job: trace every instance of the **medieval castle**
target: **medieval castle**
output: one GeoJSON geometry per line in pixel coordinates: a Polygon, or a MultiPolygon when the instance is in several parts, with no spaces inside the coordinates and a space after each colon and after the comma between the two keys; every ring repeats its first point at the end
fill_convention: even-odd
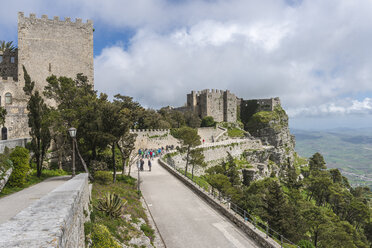
{"type": "MultiPolygon", "coordinates": [[[[90,83],[94,83],[93,50],[93,22],[89,19],[85,24],[80,18],[73,22],[69,17],[61,21],[58,16],[50,20],[45,14],[40,18],[36,18],[35,13],[26,18],[23,12],[18,12],[18,48],[13,51],[0,51],[0,106],[4,106],[7,111],[6,122],[1,134],[1,139],[11,139],[29,137],[27,118],[27,99],[22,90],[24,86],[23,65],[35,83],[36,89],[42,92],[47,83],[46,78],[52,75],[75,78],[77,73],[82,73],[87,76],[90,83]]],[[[257,111],[272,111],[276,105],[280,105],[279,98],[248,100],[243,100],[227,90],[205,90],[197,92],[193,91],[187,95],[187,105],[176,109],[182,111],[192,111],[201,118],[211,116],[218,122],[235,122],[239,119],[244,121],[257,111]]],[[[50,105],[52,102],[47,101],[50,105]]]]}
{"type": "Polygon", "coordinates": [[[85,24],[80,18],[73,22],[69,17],[61,21],[58,16],[50,20],[45,14],[40,18],[36,18],[35,13],[26,18],[23,12],[18,12],[18,48],[14,51],[10,51],[0,52],[0,106],[4,106],[7,111],[5,126],[2,130],[2,139],[6,138],[10,139],[28,137],[27,108],[26,110],[27,100],[23,91],[24,84],[23,71],[22,66],[24,66],[35,83],[35,88],[42,92],[47,83],[46,78],[51,75],[64,76],[75,78],[77,73],[82,73],[88,77],[89,82],[93,84],[94,69],[93,64],[93,22],[89,19],[85,24]]]}
{"type": "Polygon", "coordinates": [[[260,111],[273,111],[276,105],[280,105],[280,99],[278,98],[244,100],[236,96],[228,90],[224,91],[214,89],[210,90],[206,89],[198,92],[194,91],[187,95],[187,102],[186,107],[177,108],[182,111],[191,111],[198,115],[201,119],[207,116],[212,116],[216,122],[235,122],[239,119],[238,114],[241,120],[245,121],[247,119],[253,114],[260,111]]]}

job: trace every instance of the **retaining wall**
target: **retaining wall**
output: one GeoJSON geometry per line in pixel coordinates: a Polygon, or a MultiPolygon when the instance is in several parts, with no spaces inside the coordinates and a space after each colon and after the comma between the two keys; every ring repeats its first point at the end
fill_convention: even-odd
{"type": "Polygon", "coordinates": [[[3,153],[5,148],[6,147],[11,148],[15,148],[17,146],[25,147],[27,143],[27,142],[31,140],[30,138],[23,138],[19,139],[15,139],[5,140],[0,140],[0,153],[3,153]]]}
{"type": "Polygon", "coordinates": [[[161,165],[168,171],[182,182],[203,199],[211,206],[231,221],[241,230],[246,234],[253,240],[261,247],[266,248],[280,248],[281,246],[272,239],[266,236],[266,234],[257,229],[250,223],[245,221],[241,216],[237,215],[231,210],[213,198],[206,192],[200,188],[190,180],[179,173],[170,166],[160,159],[159,160],[159,164],[161,165]]]}
{"type": "Polygon", "coordinates": [[[68,248],[85,247],[84,227],[84,223],[88,216],[89,211],[88,206],[90,198],[90,189],[88,183],[88,174],[84,173],[78,175],[57,188],[28,207],[7,222],[0,225],[0,248],[6,248],[10,247],[25,248],[34,247],[51,248],[55,247],[62,248],[68,248]]]}

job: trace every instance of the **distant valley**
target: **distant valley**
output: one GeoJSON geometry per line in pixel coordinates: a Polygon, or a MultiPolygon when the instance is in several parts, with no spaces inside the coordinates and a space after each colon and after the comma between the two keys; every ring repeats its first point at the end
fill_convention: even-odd
{"type": "Polygon", "coordinates": [[[292,134],[296,135],[296,150],[300,156],[308,158],[316,152],[320,152],[324,156],[327,163],[327,167],[332,168],[339,168],[342,173],[347,177],[353,186],[366,185],[372,188],[372,128],[358,129],[352,129],[340,128],[338,129],[320,131],[314,131],[291,129],[292,134]]]}

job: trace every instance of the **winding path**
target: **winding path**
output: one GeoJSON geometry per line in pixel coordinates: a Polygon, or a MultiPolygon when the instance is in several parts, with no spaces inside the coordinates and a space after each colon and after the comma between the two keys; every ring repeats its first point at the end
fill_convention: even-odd
{"type": "MultiPolygon", "coordinates": [[[[145,165],[146,171],[140,173],[141,181],[141,191],[147,203],[151,213],[167,247],[172,248],[187,248],[191,247],[216,248],[241,248],[258,247],[255,243],[239,230],[230,222],[218,213],[183,184],[161,167],[156,160],[152,160],[152,171],[148,172],[147,159],[145,165]]],[[[133,169],[133,176],[137,178],[137,170],[133,169]]]]}
{"type": "Polygon", "coordinates": [[[0,199],[0,224],[4,223],[24,209],[31,205],[34,202],[50,192],[71,178],[71,176],[61,176],[49,178],[40,183],[37,184],[23,190],[4,197],[0,199]]]}

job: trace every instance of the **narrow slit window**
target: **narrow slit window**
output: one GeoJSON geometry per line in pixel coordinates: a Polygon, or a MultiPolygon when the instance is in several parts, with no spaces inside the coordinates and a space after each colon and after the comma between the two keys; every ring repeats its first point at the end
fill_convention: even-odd
{"type": "Polygon", "coordinates": [[[0,55],[0,63],[3,62],[3,57],[4,56],[0,55]]]}
{"type": "Polygon", "coordinates": [[[51,67],[51,63],[49,63],[49,69],[48,69],[50,73],[52,68],[51,67]]]}
{"type": "Polygon", "coordinates": [[[15,62],[15,57],[12,56],[10,59],[10,62],[14,64],[15,62]]]}

